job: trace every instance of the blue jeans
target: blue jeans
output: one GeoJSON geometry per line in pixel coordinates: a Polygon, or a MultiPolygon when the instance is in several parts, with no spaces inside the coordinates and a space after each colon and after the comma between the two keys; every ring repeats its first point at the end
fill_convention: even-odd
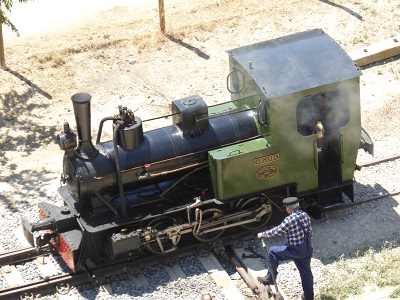
{"type": "Polygon", "coordinates": [[[278,266],[281,261],[293,260],[300,274],[304,296],[306,300],[314,300],[313,277],[310,265],[311,261],[312,253],[312,248],[307,250],[303,243],[302,245],[295,246],[272,246],[268,252],[272,270],[268,270],[277,274],[277,270],[278,266]]]}

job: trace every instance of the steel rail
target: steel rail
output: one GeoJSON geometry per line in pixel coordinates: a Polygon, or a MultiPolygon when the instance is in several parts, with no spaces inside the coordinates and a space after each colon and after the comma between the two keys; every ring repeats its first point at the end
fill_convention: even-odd
{"type": "Polygon", "coordinates": [[[375,160],[358,165],[357,166],[361,169],[363,167],[367,167],[379,164],[385,162],[392,161],[400,158],[400,155],[392,155],[394,156],[387,157],[380,159],[375,160]]]}
{"type": "Polygon", "coordinates": [[[377,196],[355,202],[347,203],[342,203],[326,207],[321,211],[323,212],[330,211],[348,208],[349,207],[355,206],[366,203],[370,202],[384,198],[395,196],[400,194],[400,191],[396,191],[396,192],[391,193],[377,196]]]}
{"type": "Polygon", "coordinates": [[[20,299],[25,296],[35,293],[40,294],[51,292],[57,290],[58,287],[73,286],[80,285],[86,283],[91,282],[91,279],[86,272],[82,271],[75,274],[69,274],[57,275],[33,282],[16,286],[14,286],[3,289],[0,290],[0,299],[9,299],[11,300],[16,299],[20,299]]]}
{"type": "Polygon", "coordinates": [[[6,265],[14,264],[26,261],[38,257],[42,255],[50,254],[50,247],[47,245],[38,249],[34,247],[29,247],[23,248],[16,250],[12,250],[1,253],[0,254],[0,267],[6,265]]]}

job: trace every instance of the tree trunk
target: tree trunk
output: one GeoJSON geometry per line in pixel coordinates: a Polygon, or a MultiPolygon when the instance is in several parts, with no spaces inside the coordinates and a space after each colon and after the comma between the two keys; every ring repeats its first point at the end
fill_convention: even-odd
{"type": "Polygon", "coordinates": [[[0,68],[2,69],[6,69],[5,57],[4,46],[3,36],[2,29],[2,25],[0,22],[0,68]]]}
{"type": "Polygon", "coordinates": [[[164,4],[164,0],[159,0],[159,14],[160,24],[160,28],[162,32],[165,32],[165,17],[164,4]]]}

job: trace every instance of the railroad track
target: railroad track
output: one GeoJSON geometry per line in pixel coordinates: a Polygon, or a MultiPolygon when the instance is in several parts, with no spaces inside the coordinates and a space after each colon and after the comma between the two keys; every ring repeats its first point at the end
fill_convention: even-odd
{"type": "MultiPolygon", "coordinates": [[[[232,242],[236,239],[247,242],[252,237],[248,236],[228,237],[217,245],[205,246],[194,245],[179,252],[175,252],[156,258],[152,256],[138,261],[124,262],[120,265],[116,264],[98,267],[94,266],[75,273],[66,273],[60,274],[59,268],[50,260],[51,254],[51,247],[44,247],[38,250],[32,247],[27,247],[17,250],[0,253],[0,263],[2,278],[0,282],[0,299],[34,299],[35,295],[49,293],[68,294],[72,287],[87,284],[96,287],[99,292],[113,293],[112,288],[106,283],[108,277],[124,273],[131,281],[133,289],[143,287],[149,284],[149,279],[143,275],[142,269],[155,264],[161,264],[172,281],[188,277],[174,261],[180,257],[194,256],[221,290],[225,293],[226,298],[242,299],[268,299],[268,291],[264,286],[259,284],[255,278],[265,271],[259,256],[249,260],[249,252],[243,247],[232,247],[232,242]],[[220,262],[218,258],[222,254],[229,258],[232,267],[240,274],[241,278],[247,285],[247,289],[239,289],[222,266],[227,262],[220,262]],[[25,283],[20,273],[15,266],[27,262],[37,267],[38,280],[25,283]]],[[[394,192],[350,203],[328,207],[324,211],[342,209],[387,197],[399,195],[400,192],[394,192]]],[[[383,158],[359,165],[360,168],[368,167],[398,159],[400,155],[383,158]]]]}
{"type": "Polygon", "coordinates": [[[363,204],[377,200],[384,198],[386,198],[396,196],[400,194],[400,191],[396,191],[396,192],[384,194],[382,195],[376,196],[366,199],[360,200],[356,202],[346,203],[342,203],[326,207],[323,211],[324,212],[325,212],[342,209],[354,206],[362,205],[363,204]]]}
{"type": "MultiPolygon", "coordinates": [[[[40,279],[25,283],[22,282],[21,276],[14,265],[1,265],[3,275],[8,274],[5,278],[8,282],[8,287],[3,287],[0,291],[0,299],[34,299],[39,296],[48,293],[59,294],[68,294],[72,287],[85,284],[89,284],[97,289],[99,293],[114,294],[111,286],[107,283],[107,279],[112,276],[118,274],[123,274],[131,280],[132,285],[132,289],[148,286],[150,279],[146,277],[141,269],[159,263],[168,275],[170,281],[187,278],[185,272],[174,262],[170,262],[165,258],[158,260],[153,257],[149,259],[131,263],[135,266],[130,266],[129,263],[124,263],[123,267],[116,265],[94,267],[89,270],[81,270],[76,273],[56,274],[50,275],[42,269],[38,271],[40,279]]],[[[232,243],[225,245],[220,245],[212,249],[204,249],[200,250],[196,247],[178,255],[181,258],[191,256],[195,258],[221,290],[227,299],[241,299],[245,300],[252,299],[260,299],[264,300],[269,299],[268,295],[269,291],[267,288],[257,282],[255,274],[248,271],[248,267],[244,263],[242,254],[246,251],[244,247],[232,247],[232,243]],[[220,258],[228,257],[239,274],[248,287],[239,289],[235,283],[230,277],[223,266],[227,261],[220,258]]],[[[15,263],[22,252],[31,253],[28,249],[22,249],[17,251],[10,251],[1,255],[8,258],[2,262],[11,261],[15,263]],[[13,259],[12,253],[16,254],[13,259]]],[[[36,259],[40,260],[47,257],[49,253],[43,253],[36,257],[31,256],[22,260],[18,260],[18,263],[31,261],[36,259]]],[[[46,264],[52,263],[47,260],[46,264]]]]}
{"type": "Polygon", "coordinates": [[[400,157],[400,155],[394,155],[385,158],[374,160],[373,160],[369,162],[358,165],[359,168],[367,167],[372,166],[385,162],[387,162],[399,159],[400,157]]]}
{"type": "MultiPolygon", "coordinates": [[[[327,207],[325,207],[323,211],[327,212],[330,211],[347,208],[349,207],[361,205],[370,202],[384,198],[391,197],[395,196],[400,194],[400,191],[396,191],[391,193],[387,193],[365,199],[359,200],[355,202],[347,203],[341,203],[327,207]]],[[[387,157],[380,159],[374,160],[361,164],[357,165],[357,169],[360,170],[363,168],[365,168],[392,161],[399,159],[400,159],[400,155],[395,155],[387,157]]]]}
{"type": "Polygon", "coordinates": [[[38,249],[34,247],[27,247],[16,250],[12,250],[1,253],[0,254],[0,267],[6,265],[19,263],[27,260],[31,260],[32,259],[43,255],[50,254],[50,248],[49,246],[45,246],[40,249],[38,249]]]}
{"type": "MultiPolygon", "coordinates": [[[[39,295],[51,293],[62,294],[68,294],[72,287],[88,284],[101,292],[109,294],[113,293],[111,286],[107,282],[110,277],[123,274],[131,281],[132,289],[148,286],[150,279],[145,277],[142,269],[159,264],[163,268],[171,281],[188,277],[175,262],[179,258],[184,258],[190,256],[195,257],[207,272],[208,274],[224,292],[228,299],[240,299],[241,293],[230,279],[219,261],[213,254],[213,250],[219,248],[221,249],[230,244],[233,239],[244,240],[249,239],[248,235],[238,234],[226,238],[213,245],[195,245],[161,256],[151,256],[136,261],[116,263],[109,265],[97,266],[93,265],[89,268],[80,270],[75,273],[67,273],[59,274],[59,267],[49,259],[50,250],[37,252],[35,248],[29,247],[13,251],[8,251],[0,254],[1,272],[6,283],[0,288],[0,299],[34,299],[39,295]],[[33,281],[25,282],[21,273],[16,266],[21,263],[29,263],[29,269],[38,268],[34,272],[38,274],[37,279],[33,281]]],[[[243,296],[243,300],[250,299],[243,296]]]]}

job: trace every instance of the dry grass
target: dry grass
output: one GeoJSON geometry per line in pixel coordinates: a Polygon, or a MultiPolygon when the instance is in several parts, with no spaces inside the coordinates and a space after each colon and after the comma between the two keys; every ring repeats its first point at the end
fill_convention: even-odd
{"type": "Polygon", "coordinates": [[[357,295],[363,292],[365,286],[388,287],[392,287],[393,290],[389,296],[391,298],[395,298],[399,295],[400,279],[400,271],[399,249],[397,244],[390,243],[386,243],[374,249],[369,247],[360,250],[355,253],[349,258],[340,258],[331,266],[325,270],[325,278],[327,278],[327,283],[320,291],[320,300],[343,299],[347,299],[349,295],[357,295]]]}
{"type": "MultiPolygon", "coordinates": [[[[290,0],[281,3],[269,0],[262,2],[255,0],[237,0],[233,1],[223,0],[205,0],[200,2],[179,0],[165,2],[166,33],[162,33],[159,28],[158,9],[157,5],[140,7],[128,12],[121,8],[115,8],[115,14],[107,14],[97,15],[92,18],[101,17],[102,21],[94,23],[90,18],[85,22],[72,27],[55,37],[61,47],[70,44],[65,48],[57,48],[57,42],[51,39],[32,40],[30,46],[30,59],[37,59],[39,68],[42,69],[48,65],[53,68],[59,68],[74,61],[73,56],[108,48],[130,47],[138,53],[153,53],[171,45],[175,42],[191,44],[193,40],[198,41],[200,50],[210,45],[224,49],[249,43],[267,39],[317,27],[322,28],[335,38],[344,48],[353,49],[357,45],[371,43],[398,34],[398,26],[392,25],[400,22],[400,6],[390,1],[357,1],[350,3],[346,1],[290,0]]],[[[20,49],[10,49],[11,53],[20,49]]]]}
{"type": "MultiPolygon", "coordinates": [[[[179,39],[195,35],[198,40],[205,41],[211,38],[216,34],[222,34],[234,36],[241,34],[246,34],[250,35],[254,32],[261,30],[286,33],[300,31],[305,27],[311,28],[319,27],[337,34],[342,34],[338,39],[342,44],[352,46],[359,44],[367,44],[383,38],[381,32],[390,32],[383,35],[388,38],[398,34],[398,27],[389,25],[393,22],[392,18],[400,20],[400,6],[388,1],[377,1],[366,3],[356,1],[352,3],[345,1],[304,1],[290,0],[282,4],[271,1],[260,2],[251,0],[247,1],[208,0],[200,2],[176,1],[172,4],[165,3],[167,29],[165,33],[179,39]],[[330,28],[333,23],[344,25],[355,19],[360,19],[356,22],[357,30],[348,32],[349,28],[342,33],[340,27],[330,28]],[[390,22],[382,25],[382,18],[390,22]],[[329,11],[329,15],[325,15],[329,11]]],[[[158,10],[154,8],[150,14],[146,14],[139,19],[131,22],[135,29],[134,44],[140,51],[152,49],[160,49],[168,40],[159,32],[158,23],[158,10]]]]}

